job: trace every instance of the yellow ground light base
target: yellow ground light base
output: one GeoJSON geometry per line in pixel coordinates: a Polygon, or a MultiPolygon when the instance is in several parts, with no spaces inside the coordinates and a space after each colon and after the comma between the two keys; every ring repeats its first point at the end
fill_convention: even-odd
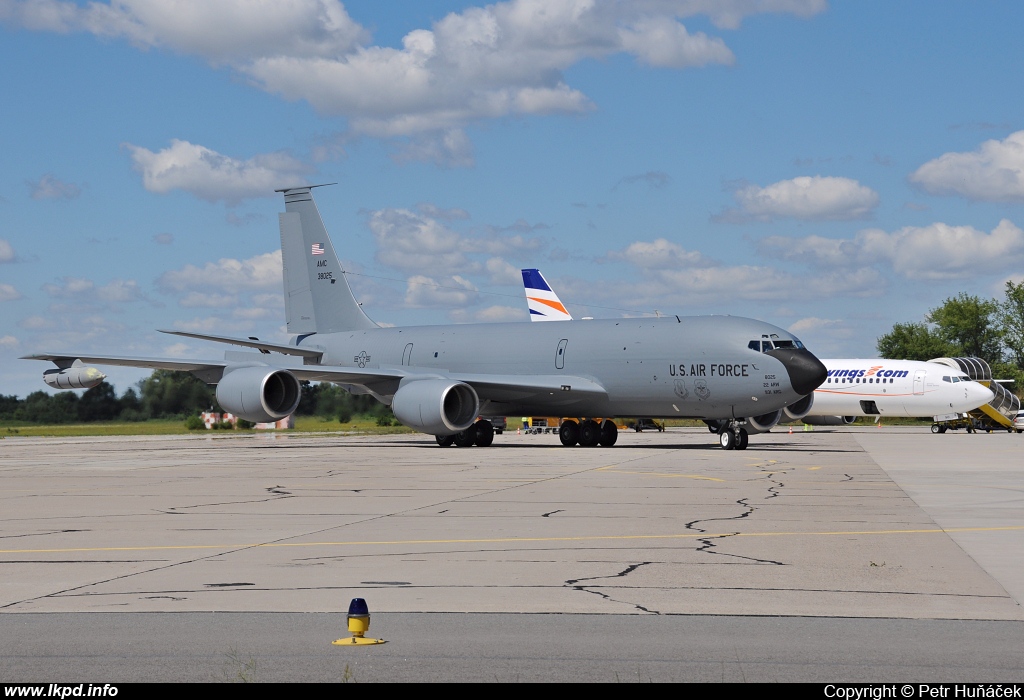
{"type": "Polygon", "coordinates": [[[386,643],[386,640],[361,637],[353,637],[338,639],[332,642],[332,645],[344,646],[357,645],[373,645],[386,643]]]}

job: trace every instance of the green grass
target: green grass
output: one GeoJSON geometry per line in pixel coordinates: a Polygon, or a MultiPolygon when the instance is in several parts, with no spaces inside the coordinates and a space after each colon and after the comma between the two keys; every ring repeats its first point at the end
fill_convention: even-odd
{"type": "MultiPolygon", "coordinates": [[[[168,420],[154,420],[139,422],[98,422],[74,424],[43,425],[20,422],[0,422],[0,437],[15,436],[26,437],[130,436],[135,435],[215,434],[241,434],[263,432],[254,430],[218,431],[188,431],[183,420],[168,420]]],[[[340,424],[336,418],[328,419],[315,416],[298,416],[295,422],[296,428],[277,432],[300,433],[344,432],[363,434],[394,434],[415,432],[403,426],[377,426],[375,417],[356,416],[348,423],[340,424]]]]}

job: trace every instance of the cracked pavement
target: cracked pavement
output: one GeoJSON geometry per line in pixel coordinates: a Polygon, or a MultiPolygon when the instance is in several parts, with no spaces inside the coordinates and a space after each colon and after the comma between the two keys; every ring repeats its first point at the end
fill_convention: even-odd
{"type": "Polygon", "coordinates": [[[918,488],[912,497],[876,462],[896,471],[908,454],[927,465],[926,449],[955,460],[958,449],[973,459],[980,440],[995,447],[991,457],[1015,465],[1022,442],[1019,436],[932,436],[924,430],[887,428],[885,434],[836,431],[753,436],[747,451],[722,451],[706,431],[695,429],[624,435],[615,448],[561,448],[555,436],[500,435],[491,448],[438,448],[431,436],[269,435],[70,439],[9,438],[0,443],[0,606],[3,612],[174,612],[219,611],[327,612],[343,610],[351,597],[365,597],[375,612],[495,612],[754,615],[1021,620],[1017,565],[998,571],[970,549],[1000,527],[1000,545],[1021,540],[1020,523],[989,518],[980,524],[959,510],[954,531],[943,531],[918,488]]]}

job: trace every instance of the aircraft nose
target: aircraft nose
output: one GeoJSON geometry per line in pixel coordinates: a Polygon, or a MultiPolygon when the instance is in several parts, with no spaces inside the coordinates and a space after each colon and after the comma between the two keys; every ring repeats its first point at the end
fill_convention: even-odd
{"type": "Polygon", "coordinates": [[[975,403],[975,407],[991,402],[995,396],[994,392],[990,389],[977,382],[971,382],[968,386],[967,394],[972,403],[975,403]]]}
{"type": "Polygon", "coordinates": [[[786,368],[790,378],[790,383],[799,394],[806,395],[811,393],[824,382],[827,376],[827,370],[820,360],[806,349],[800,348],[779,348],[769,351],[767,354],[779,360],[786,368]]]}

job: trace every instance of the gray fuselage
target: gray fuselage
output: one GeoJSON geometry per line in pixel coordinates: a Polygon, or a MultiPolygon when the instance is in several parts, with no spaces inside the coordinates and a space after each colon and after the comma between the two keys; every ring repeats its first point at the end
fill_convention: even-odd
{"type": "MultiPolygon", "coordinates": [[[[764,414],[791,404],[800,398],[785,364],[774,357],[749,349],[748,342],[769,334],[791,340],[791,334],[767,323],[745,318],[725,316],[670,317],[575,321],[559,323],[516,323],[377,328],[305,336],[298,339],[298,345],[324,348],[322,364],[364,368],[406,367],[418,374],[436,372],[456,378],[464,374],[583,377],[598,383],[607,391],[607,399],[552,392],[548,397],[523,400],[511,397],[490,401],[480,409],[486,415],[640,416],[655,417],[730,418],[764,414]]],[[[374,389],[383,395],[392,394],[396,385],[374,389]]]]}

